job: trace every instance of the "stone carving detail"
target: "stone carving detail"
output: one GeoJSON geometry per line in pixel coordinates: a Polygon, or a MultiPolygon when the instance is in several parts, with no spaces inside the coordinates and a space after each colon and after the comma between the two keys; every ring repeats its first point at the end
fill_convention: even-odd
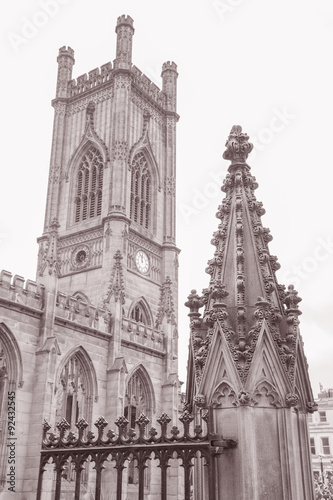
{"type": "Polygon", "coordinates": [[[87,258],[84,258],[83,254],[80,254],[82,258],[81,265],[85,268],[99,267],[102,263],[103,251],[103,230],[96,230],[71,237],[67,237],[59,241],[58,248],[59,258],[61,265],[61,270],[60,275],[63,276],[79,269],[80,267],[75,261],[77,252],[81,248],[86,251],[87,258]]]}
{"type": "Polygon", "coordinates": [[[115,140],[114,145],[112,152],[112,157],[113,161],[120,160],[124,160],[126,161],[128,157],[128,145],[126,141],[116,141],[115,140]]]}
{"type": "Polygon", "coordinates": [[[232,387],[226,381],[222,381],[219,385],[215,390],[213,394],[211,402],[214,407],[234,407],[239,405],[236,393],[232,387]]]}
{"type": "Polygon", "coordinates": [[[90,232],[84,233],[80,233],[82,234],[72,236],[68,236],[59,240],[59,246],[58,244],[59,250],[60,250],[66,247],[68,247],[92,240],[101,238],[103,235],[103,229],[97,229],[99,230],[94,230],[90,232]]]}
{"type": "MultiPolygon", "coordinates": [[[[89,103],[92,102],[97,105],[97,104],[113,98],[114,96],[114,90],[112,85],[109,88],[101,90],[90,95],[79,99],[71,104],[68,105],[66,112],[66,116],[71,116],[86,109],[89,103]]],[[[57,105],[59,104],[61,103],[57,103],[57,105]]]]}
{"type": "Polygon", "coordinates": [[[268,380],[264,380],[257,385],[253,393],[253,399],[254,405],[269,407],[269,406],[280,407],[282,406],[280,398],[278,393],[276,389],[268,380]]]}
{"type": "Polygon", "coordinates": [[[164,282],[161,286],[160,291],[160,297],[158,309],[157,316],[155,324],[155,328],[158,329],[160,328],[165,316],[167,319],[167,323],[176,324],[175,315],[175,311],[172,290],[171,286],[172,284],[171,280],[169,276],[167,276],[164,282]]]}
{"type": "Polygon", "coordinates": [[[205,407],[206,405],[206,396],[201,394],[197,394],[194,398],[194,404],[199,407],[205,407]]]}
{"type": "Polygon", "coordinates": [[[46,269],[48,274],[54,276],[58,276],[60,273],[60,263],[58,255],[58,250],[57,246],[58,240],[58,229],[60,225],[57,219],[54,218],[50,226],[48,233],[47,241],[45,247],[43,241],[41,242],[38,257],[38,272],[39,276],[44,276],[46,269]]]}
{"type": "Polygon", "coordinates": [[[53,105],[55,112],[56,115],[61,116],[65,116],[66,112],[66,104],[62,102],[55,102],[53,105]]]}
{"type": "Polygon", "coordinates": [[[142,96],[141,96],[133,89],[132,88],[131,96],[131,100],[138,108],[143,110],[147,110],[149,114],[155,122],[156,121],[159,125],[164,124],[164,118],[161,112],[157,109],[151,104],[149,102],[148,98],[146,99],[142,96]]]}
{"type": "Polygon", "coordinates": [[[175,196],[175,181],[174,177],[166,177],[165,182],[165,190],[166,194],[170,195],[175,196]]]}
{"type": "Polygon", "coordinates": [[[299,402],[299,398],[297,394],[293,393],[290,393],[286,395],[286,403],[288,407],[292,407],[297,406],[297,405],[299,402]]]}
{"type": "Polygon", "coordinates": [[[72,250],[72,269],[79,270],[88,267],[90,263],[90,254],[91,254],[89,246],[85,245],[80,245],[72,250]]]}
{"type": "Polygon", "coordinates": [[[52,165],[50,166],[49,177],[49,184],[56,184],[60,181],[62,173],[62,170],[60,165],[52,165]]]}
{"type": "Polygon", "coordinates": [[[125,302],[125,289],[123,273],[121,261],[123,257],[120,251],[117,250],[114,256],[115,262],[112,271],[110,282],[106,296],[103,303],[108,304],[113,296],[115,301],[115,302],[120,301],[123,305],[125,302]]]}
{"type": "MultiPolygon", "coordinates": [[[[177,121],[175,117],[167,117],[166,120],[166,128],[174,130],[176,127],[177,121]]],[[[170,104],[175,107],[176,102],[175,97],[172,102],[170,104]]]]}
{"type": "Polygon", "coordinates": [[[239,392],[238,396],[238,400],[241,405],[246,405],[250,404],[251,398],[250,393],[244,390],[243,390],[239,392]]]}
{"type": "Polygon", "coordinates": [[[131,86],[131,81],[130,77],[121,75],[117,75],[114,80],[115,90],[124,89],[129,90],[131,86]]]}
{"type": "Polygon", "coordinates": [[[248,142],[249,136],[245,133],[242,132],[242,127],[238,126],[233,126],[225,145],[227,148],[223,155],[223,158],[231,160],[232,164],[238,163],[239,162],[243,163],[247,160],[248,154],[253,150],[253,144],[248,142]]]}

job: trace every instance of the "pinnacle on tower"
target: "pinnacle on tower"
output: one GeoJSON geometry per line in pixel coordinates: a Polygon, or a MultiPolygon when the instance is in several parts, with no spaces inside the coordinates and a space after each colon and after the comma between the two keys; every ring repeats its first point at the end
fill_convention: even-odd
{"type": "Polygon", "coordinates": [[[133,20],[130,16],[123,15],[118,17],[117,21],[117,25],[115,29],[117,36],[116,54],[116,58],[114,62],[114,69],[125,69],[130,70],[132,65],[132,38],[134,33],[133,20]]]}

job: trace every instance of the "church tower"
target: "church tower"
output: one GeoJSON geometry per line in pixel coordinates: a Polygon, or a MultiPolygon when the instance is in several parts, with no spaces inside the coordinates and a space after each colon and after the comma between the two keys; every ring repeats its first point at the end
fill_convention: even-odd
{"type": "MultiPolygon", "coordinates": [[[[116,29],[116,59],[73,80],[74,50],[62,46],[59,52],[56,97],[52,103],[55,113],[48,190],[43,234],[39,239],[39,254],[37,281],[44,285],[58,309],[66,313],[72,322],[82,312],[93,324],[100,315],[110,322],[107,368],[107,394],[119,392],[119,366],[125,367],[128,372],[140,362],[138,374],[144,378],[150,370],[148,386],[157,384],[163,390],[149,401],[150,414],[157,403],[160,408],[161,401],[170,400],[176,409],[178,404],[174,397],[174,386],[177,382],[177,287],[178,249],[175,243],[175,208],[176,124],[179,118],[176,112],[177,65],[167,61],[162,68],[162,91],[132,64],[133,18],[123,15],[118,18],[116,29]],[[90,315],[93,307],[95,318],[90,315]]],[[[107,413],[122,412],[124,402],[118,397],[118,405],[113,401],[107,413]]],[[[45,329],[44,340],[50,333],[45,329]]]]}
{"type": "MultiPolygon", "coordinates": [[[[216,215],[220,222],[212,240],[216,250],[206,269],[210,277],[209,285],[200,296],[193,289],[185,305],[190,308],[191,341],[187,387],[187,404],[193,407],[198,423],[208,409],[213,433],[235,441],[236,447],[224,450],[217,460],[216,481],[216,499],[221,500],[233,498],[239,500],[251,499],[314,500],[310,455],[307,416],[315,410],[299,326],[299,303],[301,299],[291,284],[287,290],[277,282],[275,272],[280,266],[268,250],[268,242],[272,239],[269,229],[262,226],[261,217],[265,212],[261,202],[257,201],[254,192],[258,185],[251,173],[247,158],[253,147],[240,126],[234,126],[226,143],[226,150],[223,157],[231,161],[222,189],[226,193],[216,215]],[[204,306],[203,316],[198,312],[204,306]]],[[[205,469],[197,468],[195,476],[195,500],[205,498],[205,469]]]]}

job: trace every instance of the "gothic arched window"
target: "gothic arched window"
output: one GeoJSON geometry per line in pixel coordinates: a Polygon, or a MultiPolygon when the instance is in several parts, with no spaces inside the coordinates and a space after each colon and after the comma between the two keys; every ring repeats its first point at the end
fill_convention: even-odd
{"type": "Polygon", "coordinates": [[[131,319],[137,322],[139,322],[149,326],[150,323],[148,315],[146,310],[141,302],[138,302],[133,308],[131,312],[131,319]]]}
{"type": "Polygon", "coordinates": [[[6,471],[8,455],[7,450],[8,424],[15,421],[12,412],[13,406],[17,408],[17,395],[15,396],[15,392],[22,382],[22,361],[19,348],[14,337],[7,327],[2,323],[0,323],[0,493],[5,486],[6,482],[6,471]]]}
{"type": "Polygon", "coordinates": [[[56,422],[59,422],[64,417],[73,428],[78,419],[82,417],[89,420],[90,415],[89,404],[91,398],[89,392],[89,384],[87,378],[86,370],[84,370],[83,365],[78,355],[73,355],[62,369],[57,385],[56,398],[56,422]]]}
{"type": "Polygon", "coordinates": [[[102,203],[103,173],[104,165],[102,155],[95,147],[91,146],[83,156],[79,168],[77,175],[75,206],[75,222],[79,222],[101,215],[102,203]]]}
{"type": "MultiPolygon", "coordinates": [[[[135,421],[139,418],[142,413],[146,415],[151,422],[152,415],[152,406],[153,396],[149,382],[147,379],[148,375],[144,373],[143,368],[139,367],[132,375],[127,384],[125,393],[124,410],[124,415],[129,422],[129,427],[134,429],[136,425],[135,421]]],[[[138,476],[137,461],[133,458],[129,460],[127,482],[134,485],[138,484],[138,476]]],[[[147,488],[150,477],[146,468],[144,483],[147,488]]]]}
{"type": "Polygon", "coordinates": [[[148,166],[148,163],[145,156],[142,152],[139,152],[133,159],[131,166],[131,194],[130,219],[137,223],[146,229],[150,229],[151,221],[151,177],[148,166]]]}

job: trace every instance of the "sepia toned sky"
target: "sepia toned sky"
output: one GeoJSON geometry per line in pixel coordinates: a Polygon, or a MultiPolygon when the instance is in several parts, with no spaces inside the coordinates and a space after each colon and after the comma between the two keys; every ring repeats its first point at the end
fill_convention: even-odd
{"type": "Polygon", "coordinates": [[[325,387],[333,387],[333,331],[332,322],[333,300],[332,145],[333,87],[333,5],[331,0],[278,0],[169,0],[163,3],[156,0],[93,0],[18,0],[6,5],[1,21],[1,56],[2,64],[1,91],[1,135],[2,145],[0,213],[0,267],[26,278],[35,279],[37,248],[36,239],[42,232],[52,134],[53,112],[50,102],[55,96],[58,48],[69,44],[75,51],[74,78],[115,59],[115,26],[118,15],[129,14],[134,20],[133,63],[161,88],[160,68],[165,61],[172,60],[178,64],[178,112],[181,117],[177,127],[177,245],[181,248],[179,300],[180,379],[186,380],[186,361],[189,336],[187,310],[183,305],[191,289],[201,290],[208,285],[209,277],[205,272],[207,260],[213,257],[214,247],[209,243],[218,223],[215,214],[223,197],[220,188],[229,163],[221,158],[226,139],[233,124],[240,124],[256,147],[247,160],[259,184],[256,196],[266,210],[262,224],[270,229],[274,239],[269,246],[272,254],[278,256],[281,267],[277,274],[279,282],[286,285],[293,283],[302,298],[300,323],[314,394],[318,394],[320,382],[325,387]]]}

